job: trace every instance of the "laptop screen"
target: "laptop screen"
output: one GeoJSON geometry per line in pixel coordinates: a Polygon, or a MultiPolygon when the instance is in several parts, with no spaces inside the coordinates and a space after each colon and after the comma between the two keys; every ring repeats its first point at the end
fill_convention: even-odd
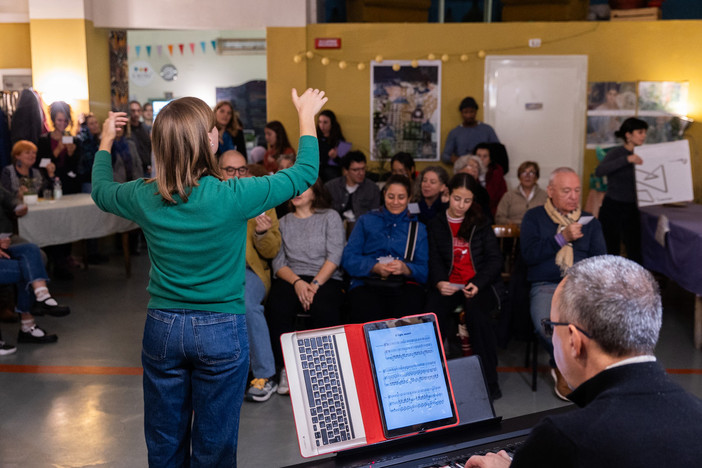
{"type": "Polygon", "coordinates": [[[383,426],[386,437],[392,437],[419,432],[456,423],[457,417],[445,364],[445,360],[440,346],[437,323],[434,314],[364,324],[364,330],[369,352],[383,426]]]}

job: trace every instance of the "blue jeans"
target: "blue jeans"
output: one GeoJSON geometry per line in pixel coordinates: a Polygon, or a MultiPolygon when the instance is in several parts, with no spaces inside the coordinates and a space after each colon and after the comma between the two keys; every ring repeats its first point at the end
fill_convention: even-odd
{"type": "Polygon", "coordinates": [[[149,467],[193,467],[236,466],[236,454],[240,411],[247,378],[249,362],[245,315],[186,310],[172,310],[148,309],[142,346],[145,438],[148,450],[149,467]]]}
{"type": "Polygon", "coordinates": [[[27,244],[11,245],[7,250],[11,258],[9,259],[0,258],[0,284],[17,284],[17,298],[16,311],[19,313],[31,311],[31,307],[34,300],[33,291],[31,283],[38,280],[47,280],[48,276],[43,263],[40,250],[37,245],[28,243],[27,244]]]}
{"type": "Polygon", "coordinates": [[[248,266],[245,271],[245,301],[247,328],[249,338],[251,367],[254,378],[268,378],[276,374],[275,363],[268,326],[264,314],[264,307],[262,303],[265,297],[265,287],[262,281],[248,266]]]}
{"type": "Polygon", "coordinates": [[[543,346],[548,352],[550,356],[550,365],[555,368],[555,363],[553,355],[553,345],[550,337],[546,336],[541,325],[541,320],[550,318],[551,300],[559,283],[541,282],[532,283],[530,294],[530,311],[533,324],[543,346]]]}

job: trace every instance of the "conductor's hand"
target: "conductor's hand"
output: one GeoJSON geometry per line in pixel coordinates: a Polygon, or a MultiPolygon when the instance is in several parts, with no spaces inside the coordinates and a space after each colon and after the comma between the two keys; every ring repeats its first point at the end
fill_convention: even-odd
{"type": "Polygon", "coordinates": [[[562,233],[566,241],[571,242],[579,239],[583,237],[582,228],[582,224],[576,222],[569,225],[562,231],[562,233]]]}
{"type": "Polygon", "coordinates": [[[475,467],[482,468],[504,468],[509,467],[511,463],[511,459],[507,453],[503,450],[497,453],[489,453],[484,456],[473,456],[466,462],[465,468],[471,468],[475,467]]]}
{"type": "Polygon", "coordinates": [[[305,92],[298,96],[297,90],[293,88],[292,91],[292,100],[298,112],[298,114],[306,116],[315,116],[321,109],[328,99],[329,98],[324,97],[324,92],[317,89],[308,88],[305,92]]]}
{"type": "Polygon", "coordinates": [[[104,122],[101,136],[100,149],[101,150],[111,151],[111,147],[116,135],[116,128],[125,126],[128,122],[128,118],[126,112],[109,112],[108,117],[104,122]]]}

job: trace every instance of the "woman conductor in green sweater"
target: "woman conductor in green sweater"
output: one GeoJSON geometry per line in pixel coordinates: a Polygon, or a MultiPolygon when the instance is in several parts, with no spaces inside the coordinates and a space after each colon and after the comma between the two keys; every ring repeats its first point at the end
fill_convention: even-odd
{"type": "Polygon", "coordinates": [[[161,110],[154,123],[152,132],[156,177],[120,184],[113,182],[110,151],[116,127],[128,123],[125,113],[112,113],[104,123],[101,144],[94,163],[92,196],[99,208],[133,221],[141,227],[147,240],[151,265],[148,289],[150,294],[142,346],[145,434],[150,466],[235,466],[239,417],[249,365],[244,303],[245,249],[247,220],[304,192],[318,177],[318,144],[316,136],[315,116],[327,100],[322,91],[309,89],[299,96],[293,89],[292,99],[298,111],[300,130],[299,154],[295,165],[272,176],[224,180],[215,158],[218,136],[213,113],[204,101],[191,97],[174,100],[161,110]]]}

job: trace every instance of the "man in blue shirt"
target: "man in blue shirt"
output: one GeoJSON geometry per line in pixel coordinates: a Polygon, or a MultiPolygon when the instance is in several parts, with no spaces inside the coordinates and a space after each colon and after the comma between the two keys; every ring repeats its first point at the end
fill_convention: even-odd
{"type": "Polygon", "coordinates": [[[477,112],[479,108],[477,103],[473,97],[466,97],[461,102],[459,107],[463,120],[462,124],[449,132],[441,158],[444,163],[453,164],[458,157],[472,152],[476,145],[480,143],[499,143],[499,139],[491,126],[476,120],[477,112]]]}

